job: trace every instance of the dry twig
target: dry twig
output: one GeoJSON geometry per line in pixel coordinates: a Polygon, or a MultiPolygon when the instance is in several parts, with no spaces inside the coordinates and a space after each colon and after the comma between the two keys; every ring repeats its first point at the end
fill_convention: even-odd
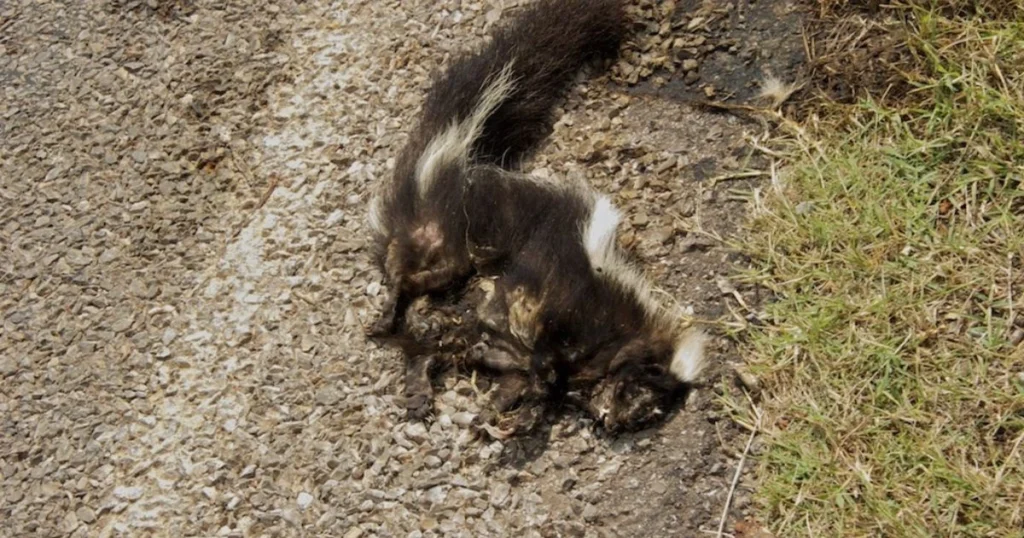
{"type": "MultiPolygon", "coordinates": [[[[725,536],[724,530],[730,506],[741,474],[743,469],[753,441],[756,435],[761,430],[761,411],[751,402],[751,407],[755,416],[755,423],[746,444],[735,472],[728,495],[724,504],[717,533],[718,538],[725,536]]],[[[749,402],[749,393],[747,396],[749,402]]]]}

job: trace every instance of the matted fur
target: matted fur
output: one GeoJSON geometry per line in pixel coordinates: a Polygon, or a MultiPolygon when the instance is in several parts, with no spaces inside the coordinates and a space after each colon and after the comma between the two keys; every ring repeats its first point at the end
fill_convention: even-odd
{"type": "Polygon", "coordinates": [[[588,256],[594,269],[599,272],[604,271],[609,264],[613,263],[615,244],[617,237],[618,227],[621,220],[621,214],[608,197],[603,195],[598,197],[596,201],[582,233],[585,246],[588,256]]]}
{"type": "Polygon", "coordinates": [[[665,323],[665,310],[654,297],[653,287],[640,270],[627,260],[616,244],[619,220],[619,213],[607,197],[602,196],[598,201],[583,232],[582,239],[586,247],[587,257],[598,278],[604,279],[611,285],[620,287],[624,293],[633,295],[646,313],[649,322],[657,324],[665,323]]]}
{"type": "Polygon", "coordinates": [[[608,197],[597,193],[584,183],[549,181],[492,167],[478,167],[471,170],[467,199],[470,218],[467,230],[468,245],[480,267],[491,267],[507,309],[508,337],[532,358],[533,368],[552,369],[568,388],[593,394],[601,403],[593,407],[610,428],[641,422],[660,415],[680,386],[696,382],[704,368],[706,336],[697,329],[685,329],[680,311],[663,306],[655,297],[656,289],[616,244],[620,214],[608,197]]]}
{"type": "Polygon", "coordinates": [[[696,380],[704,367],[704,348],[707,338],[702,332],[694,329],[684,331],[681,326],[682,313],[677,309],[667,307],[655,298],[656,288],[642,272],[627,259],[616,243],[620,213],[607,196],[602,195],[597,198],[582,235],[588,258],[598,278],[606,281],[611,285],[620,287],[624,293],[633,297],[646,313],[648,322],[654,331],[665,331],[671,334],[681,331],[674,341],[674,352],[671,371],[681,381],[690,383],[696,380]]]}
{"type": "Polygon", "coordinates": [[[383,316],[370,332],[378,335],[395,330],[395,319],[411,297],[451,286],[473,274],[473,268],[465,240],[468,210],[464,199],[470,167],[489,164],[509,169],[517,167],[550,132],[555,106],[582,67],[593,59],[614,55],[626,30],[626,19],[619,0],[538,0],[522,10],[496,29],[491,40],[476,50],[458,56],[432,82],[416,125],[397,159],[393,177],[377,189],[368,212],[368,225],[374,237],[377,261],[385,273],[389,295],[383,316]]]}

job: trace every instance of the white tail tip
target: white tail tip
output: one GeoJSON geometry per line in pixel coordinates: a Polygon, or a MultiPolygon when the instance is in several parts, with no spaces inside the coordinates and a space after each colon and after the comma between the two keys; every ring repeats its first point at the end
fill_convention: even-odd
{"type": "Polygon", "coordinates": [[[706,346],[711,337],[701,330],[696,328],[690,328],[685,331],[675,343],[674,352],[669,371],[680,381],[686,383],[692,383],[696,381],[704,370],[707,364],[705,352],[706,346]]]}

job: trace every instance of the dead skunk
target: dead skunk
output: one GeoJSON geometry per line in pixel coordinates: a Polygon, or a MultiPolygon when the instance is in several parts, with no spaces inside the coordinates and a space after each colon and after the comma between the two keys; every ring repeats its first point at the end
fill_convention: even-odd
{"type": "Polygon", "coordinates": [[[497,426],[483,425],[497,438],[529,430],[538,422],[548,404],[570,393],[581,393],[585,406],[608,430],[631,429],[645,425],[675,403],[677,392],[697,379],[703,367],[704,334],[694,330],[681,330],[679,316],[659,305],[649,284],[615,244],[620,215],[608,198],[593,191],[583,180],[547,180],[490,166],[475,166],[467,169],[465,238],[472,263],[479,273],[466,292],[453,292],[450,299],[417,298],[399,336],[407,359],[405,404],[413,417],[423,417],[431,407],[430,372],[455,366],[485,369],[498,376],[492,402],[497,426]]]}
{"type": "Polygon", "coordinates": [[[369,218],[379,263],[386,277],[389,296],[380,318],[370,327],[369,334],[379,336],[391,334],[411,298],[451,286],[473,273],[465,241],[466,218],[463,201],[467,169],[477,162],[511,168],[518,166],[550,131],[554,107],[577,73],[590,60],[615,54],[625,31],[625,16],[619,0],[540,0],[532,4],[495,32],[492,39],[478,51],[458,58],[432,83],[416,126],[398,157],[393,177],[383,185],[371,205],[369,218]]]}
{"type": "MultiPolygon", "coordinates": [[[[633,428],[646,424],[673,404],[678,391],[696,380],[704,367],[705,334],[697,330],[681,328],[681,316],[659,304],[649,283],[615,244],[620,214],[608,198],[594,192],[581,182],[547,182],[494,167],[473,168],[466,203],[471,210],[468,229],[469,249],[476,263],[497,275],[497,288],[490,304],[484,306],[480,322],[491,327],[501,345],[479,350],[487,362],[509,365],[512,385],[532,388],[521,395],[533,406],[545,399],[537,391],[537,379],[546,384],[547,396],[576,392],[583,394],[590,412],[609,430],[633,428]]],[[[533,412],[505,431],[530,428],[537,415],[533,412]]],[[[506,393],[497,406],[501,412],[515,404],[515,398],[506,393]]]]}
{"type": "Polygon", "coordinates": [[[392,340],[399,342],[407,361],[405,404],[415,418],[426,413],[431,392],[428,373],[443,368],[461,365],[484,369],[499,375],[498,390],[492,397],[494,407],[503,411],[516,404],[534,422],[552,394],[548,386],[556,382],[548,368],[540,368],[531,361],[531,345],[542,329],[529,324],[537,319],[530,309],[534,306],[520,288],[505,292],[508,269],[523,266],[535,268],[544,262],[535,261],[524,264],[515,259],[519,257],[562,259],[580,262],[577,270],[589,274],[589,263],[585,256],[562,256],[559,251],[569,251],[579,243],[578,229],[586,220],[597,198],[583,181],[564,180],[548,181],[529,175],[512,172],[496,166],[472,166],[467,169],[465,203],[467,252],[478,275],[465,289],[454,290],[442,299],[423,297],[414,300],[402,329],[392,340]],[[467,331],[479,335],[472,352],[466,356],[464,347],[452,347],[448,342],[457,341],[463,344],[474,339],[467,331]],[[472,312],[467,311],[466,304],[476,305],[472,312]]]}

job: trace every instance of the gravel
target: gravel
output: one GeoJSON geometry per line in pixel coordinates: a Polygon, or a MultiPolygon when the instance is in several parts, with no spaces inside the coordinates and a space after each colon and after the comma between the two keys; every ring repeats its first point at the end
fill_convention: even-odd
{"type": "MultiPolygon", "coordinates": [[[[662,428],[608,440],[572,409],[557,415],[536,436],[503,444],[479,438],[471,426],[480,410],[473,390],[451,374],[439,380],[437,417],[409,423],[400,404],[402,363],[396,352],[367,343],[361,330],[380,304],[381,277],[366,253],[365,209],[373,183],[389,173],[432,71],[515,8],[513,1],[424,3],[363,1],[247,2],[106,0],[89,4],[15,0],[0,4],[0,244],[0,506],[0,536],[467,536],[632,536],[645,526],[664,536],[714,527],[732,472],[710,473],[711,466],[735,468],[736,427],[719,420],[711,389],[702,389],[662,428]]],[[[645,222],[623,233],[656,277],[704,317],[728,312],[714,282],[731,267],[717,245],[694,249],[696,218],[707,229],[725,234],[734,231],[743,207],[733,202],[702,203],[694,163],[725,160],[742,145],[743,125],[728,117],[703,115],[670,100],[637,100],[621,88],[640,88],[659,60],[633,51],[613,69],[613,75],[584,83],[570,97],[549,146],[533,165],[555,174],[583,174],[645,222]],[[693,216],[665,209],[700,204],[693,216]]],[[[659,39],[657,25],[637,44],[659,39]]],[[[661,17],[646,1],[644,16],[661,17]]]]}

